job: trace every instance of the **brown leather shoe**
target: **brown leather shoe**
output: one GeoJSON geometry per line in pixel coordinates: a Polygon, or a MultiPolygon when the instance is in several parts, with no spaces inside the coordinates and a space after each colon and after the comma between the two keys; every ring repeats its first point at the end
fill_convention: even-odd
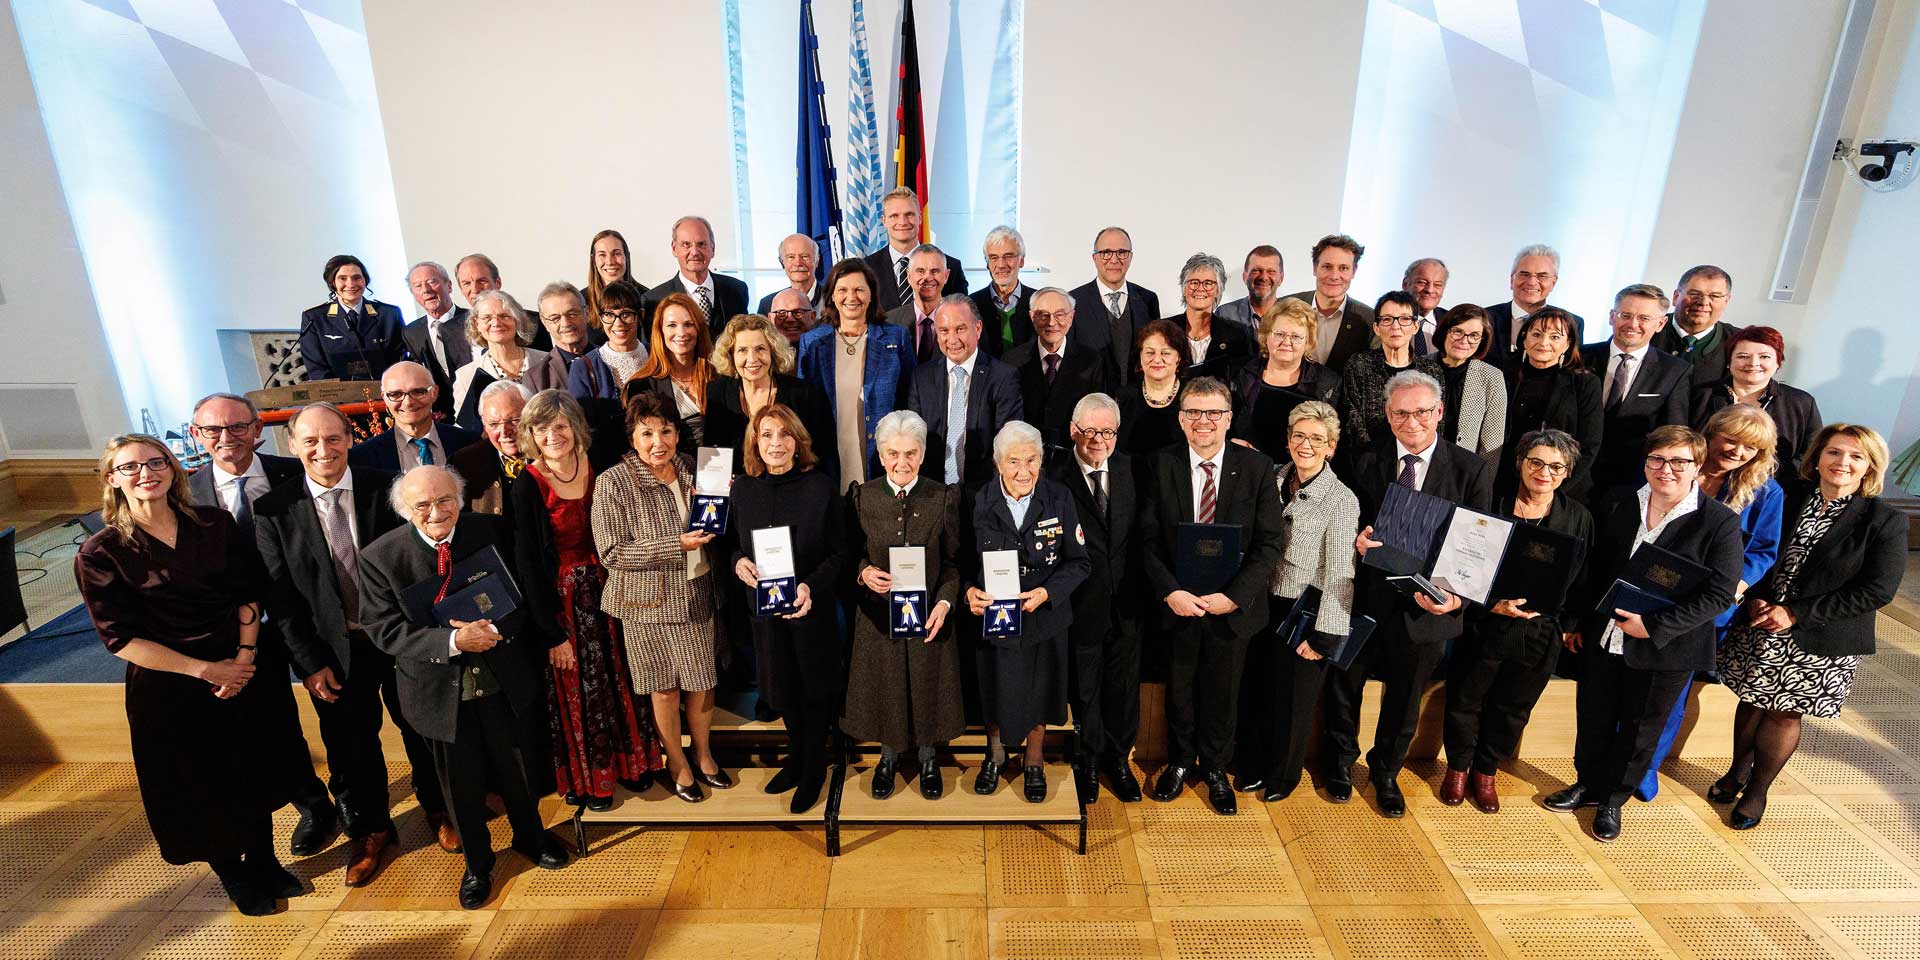
{"type": "Polygon", "coordinates": [[[1439,798],[1444,805],[1455,806],[1460,805],[1465,799],[1467,783],[1467,772],[1448,769],[1445,774],[1439,790],[1439,798]]]}
{"type": "Polygon", "coordinates": [[[346,869],[343,883],[346,887],[355,888],[363,886],[373,881],[381,868],[384,850],[395,843],[395,833],[390,828],[352,840],[352,857],[346,869]]]}
{"type": "Polygon", "coordinates": [[[1490,814],[1499,812],[1500,805],[1496,787],[1496,776],[1474,772],[1470,779],[1470,783],[1474,806],[1482,812],[1490,814]]]}
{"type": "Polygon", "coordinates": [[[462,845],[458,834],[446,813],[427,813],[426,817],[427,823],[435,838],[437,845],[445,852],[455,854],[462,853],[462,845]]]}

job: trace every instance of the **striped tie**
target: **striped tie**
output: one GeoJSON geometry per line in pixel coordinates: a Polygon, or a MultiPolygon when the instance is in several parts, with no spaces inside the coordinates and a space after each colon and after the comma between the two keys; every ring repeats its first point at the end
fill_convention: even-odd
{"type": "Polygon", "coordinates": [[[1199,507],[1196,513],[1196,521],[1200,523],[1213,523],[1215,519],[1218,493],[1214,474],[1216,466],[1213,462],[1203,461],[1198,465],[1206,473],[1200,495],[1199,507]]]}
{"type": "Polygon", "coordinates": [[[961,478],[961,462],[960,453],[965,433],[965,409],[968,374],[966,368],[957,366],[952,371],[950,401],[947,423],[946,450],[944,481],[950,485],[958,484],[961,478]]]}

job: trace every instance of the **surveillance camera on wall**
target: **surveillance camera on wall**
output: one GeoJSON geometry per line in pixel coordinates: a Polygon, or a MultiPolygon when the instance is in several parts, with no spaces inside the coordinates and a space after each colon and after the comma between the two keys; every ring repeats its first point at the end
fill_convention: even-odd
{"type": "Polygon", "coordinates": [[[1891,191],[1905,186],[1914,180],[1917,171],[1916,158],[1920,153],[1920,145],[1912,141],[1864,141],[1856,150],[1863,162],[1857,167],[1857,174],[1868,188],[1878,191],[1891,191]],[[1874,162],[1866,162],[1871,157],[1874,162]]]}

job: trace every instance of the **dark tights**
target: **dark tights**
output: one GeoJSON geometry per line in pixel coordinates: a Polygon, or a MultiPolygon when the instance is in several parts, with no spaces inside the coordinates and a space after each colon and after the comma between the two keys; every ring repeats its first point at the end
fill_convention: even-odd
{"type": "Polygon", "coordinates": [[[1744,702],[1738,703],[1734,721],[1735,730],[1732,762],[1721,782],[1728,786],[1744,781],[1747,786],[1735,811],[1746,816],[1755,816],[1764,811],[1768,790],[1797,748],[1801,731],[1801,715],[1797,713],[1767,710],[1744,702]]]}
{"type": "Polygon", "coordinates": [[[213,861],[209,864],[217,876],[227,881],[237,880],[250,881],[257,878],[260,871],[281,867],[274,850],[271,820],[262,815],[253,826],[246,828],[247,841],[243,856],[213,861]]]}

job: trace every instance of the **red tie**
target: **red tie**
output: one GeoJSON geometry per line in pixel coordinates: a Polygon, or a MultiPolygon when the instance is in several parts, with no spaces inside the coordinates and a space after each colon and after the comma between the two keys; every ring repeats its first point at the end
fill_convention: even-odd
{"type": "Polygon", "coordinates": [[[443,582],[434,598],[436,604],[445,598],[452,579],[452,565],[450,543],[443,542],[436,545],[436,572],[443,577],[443,582]]]}
{"type": "Polygon", "coordinates": [[[1196,520],[1200,523],[1213,523],[1215,519],[1217,500],[1217,489],[1214,477],[1215,464],[1203,460],[1199,465],[1205,473],[1196,520]]]}

